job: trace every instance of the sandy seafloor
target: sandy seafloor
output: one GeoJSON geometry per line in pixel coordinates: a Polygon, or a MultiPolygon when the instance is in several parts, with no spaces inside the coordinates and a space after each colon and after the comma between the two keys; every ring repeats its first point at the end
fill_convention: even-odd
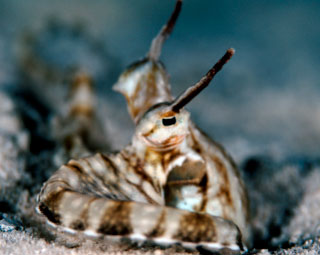
{"type": "MultiPolygon", "coordinates": [[[[186,88],[196,82],[223,53],[229,47],[236,48],[236,55],[216,78],[211,86],[187,107],[194,121],[208,134],[223,145],[235,160],[246,183],[250,199],[254,240],[253,248],[249,250],[248,254],[320,254],[320,97],[319,50],[320,40],[319,25],[320,1],[303,1],[249,0],[239,1],[185,0],[182,12],[174,32],[165,45],[161,59],[170,74],[173,94],[177,95],[186,88]]],[[[156,1],[138,0],[134,1],[99,0],[39,1],[0,0],[0,254],[169,254],[187,252],[178,247],[163,249],[159,247],[124,244],[115,244],[107,240],[99,242],[52,232],[34,212],[35,198],[42,184],[65,159],[58,139],[52,131],[52,118],[64,113],[70,70],[78,68],[91,74],[97,91],[97,114],[102,122],[108,151],[120,149],[129,142],[134,129],[126,109],[126,103],[122,96],[110,89],[125,66],[145,55],[152,38],[166,20],[174,5],[174,1],[156,1]]]]}

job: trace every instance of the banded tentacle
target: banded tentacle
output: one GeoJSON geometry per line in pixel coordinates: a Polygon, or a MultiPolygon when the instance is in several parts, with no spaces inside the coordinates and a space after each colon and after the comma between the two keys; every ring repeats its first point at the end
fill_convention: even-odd
{"type": "Polygon", "coordinates": [[[193,249],[200,247],[213,251],[224,249],[233,252],[239,252],[242,247],[241,233],[235,224],[222,218],[203,213],[191,212],[157,204],[152,204],[140,201],[132,201],[131,194],[139,192],[135,186],[125,185],[125,177],[115,164],[113,159],[101,154],[97,154],[91,157],[77,160],[72,160],[58,170],[44,185],[38,197],[38,211],[48,219],[49,224],[57,226],[70,233],[80,232],[91,237],[99,237],[103,236],[114,237],[125,237],[132,240],[147,241],[152,241],[160,245],[179,244],[186,248],[193,249]]]}

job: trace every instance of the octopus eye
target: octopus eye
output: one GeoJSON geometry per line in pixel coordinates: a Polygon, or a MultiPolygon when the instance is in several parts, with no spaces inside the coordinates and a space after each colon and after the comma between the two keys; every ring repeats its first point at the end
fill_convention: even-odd
{"type": "Polygon", "coordinates": [[[162,119],[162,123],[164,126],[168,126],[173,125],[176,123],[176,118],[174,117],[170,118],[166,118],[162,119]]]}

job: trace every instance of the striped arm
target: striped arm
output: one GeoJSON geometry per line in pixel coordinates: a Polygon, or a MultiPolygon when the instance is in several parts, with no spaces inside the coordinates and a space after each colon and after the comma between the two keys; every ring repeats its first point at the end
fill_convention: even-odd
{"type": "Polygon", "coordinates": [[[129,197],[117,184],[116,177],[115,169],[108,169],[105,162],[104,171],[108,174],[109,181],[107,185],[101,174],[102,164],[99,168],[99,160],[103,160],[100,153],[95,156],[87,159],[71,160],[68,164],[63,166],[45,183],[38,197],[38,211],[46,217],[50,225],[59,226],[67,232],[72,233],[80,232],[88,236],[95,237],[107,236],[112,237],[124,237],[136,241],[152,241],[157,244],[166,246],[172,244],[179,244],[188,249],[195,249],[200,247],[211,251],[224,250],[237,253],[242,249],[241,234],[237,226],[233,223],[222,218],[200,213],[191,212],[164,206],[133,201],[128,201],[129,197]],[[95,163],[95,171],[94,175],[89,167],[90,160],[95,163]]]}

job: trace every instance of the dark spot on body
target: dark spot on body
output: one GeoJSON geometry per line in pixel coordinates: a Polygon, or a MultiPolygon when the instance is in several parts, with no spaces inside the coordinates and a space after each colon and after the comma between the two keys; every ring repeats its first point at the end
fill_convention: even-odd
{"type": "Polygon", "coordinates": [[[69,192],[71,190],[61,189],[60,190],[53,192],[50,193],[44,200],[39,203],[39,209],[43,215],[44,215],[52,222],[56,224],[61,224],[61,217],[59,213],[59,206],[63,196],[65,192],[69,192]]]}
{"type": "Polygon", "coordinates": [[[124,201],[109,201],[110,205],[106,210],[102,218],[101,217],[101,222],[100,226],[97,231],[102,234],[109,235],[127,235],[132,233],[133,229],[131,225],[130,217],[131,211],[131,206],[130,202],[124,201]]]}
{"type": "Polygon", "coordinates": [[[49,221],[50,221],[56,224],[61,224],[60,217],[60,215],[58,213],[54,212],[48,208],[49,207],[44,204],[45,203],[40,203],[39,205],[39,209],[43,215],[47,217],[49,221]]]}
{"type": "Polygon", "coordinates": [[[73,230],[83,231],[85,228],[85,224],[80,220],[76,220],[70,224],[70,228],[75,229],[73,230]]]}
{"type": "Polygon", "coordinates": [[[188,213],[182,216],[179,223],[179,228],[177,232],[173,237],[175,239],[180,241],[197,243],[198,242],[216,242],[217,238],[216,229],[213,218],[210,215],[197,213],[188,213]]]}

